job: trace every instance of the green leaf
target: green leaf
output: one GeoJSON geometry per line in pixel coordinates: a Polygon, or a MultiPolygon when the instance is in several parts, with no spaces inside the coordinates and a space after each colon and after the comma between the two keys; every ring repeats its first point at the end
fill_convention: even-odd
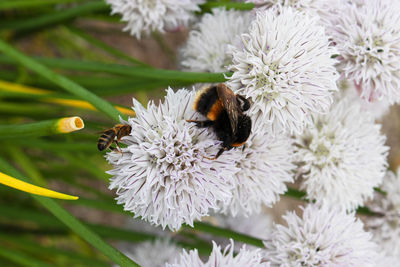
{"type": "MultiPolygon", "coordinates": [[[[48,66],[54,68],[66,69],[73,70],[88,71],[108,73],[132,77],[160,80],[173,81],[181,81],[195,83],[210,83],[223,82],[227,80],[224,75],[228,76],[232,73],[215,73],[193,72],[189,72],[152,68],[122,65],[97,62],[92,62],[67,59],[46,58],[36,57],[35,60],[48,66]]],[[[7,63],[15,63],[12,59],[4,57],[0,57],[0,62],[7,63]]]]}
{"type": "Polygon", "coordinates": [[[206,223],[200,222],[195,222],[194,225],[194,229],[190,226],[186,225],[182,226],[186,229],[194,230],[203,232],[227,238],[231,238],[237,241],[263,248],[264,247],[263,242],[262,240],[248,235],[239,233],[229,229],[223,228],[206,223]]]}
{"type": "Polygon", "coordinates": [[[1,233],[0,235],[0,239],[3,244],[8,243],[20,250],[23,250],[38,257],[53,260],[51,261],[56,261],[56,258],[61,258],[64,265],[68,260],[68,263],[78,263],[84,266],[88,266],[92,265],[98,267],[96,266],[106,267],[111,265],[103,260],[98,259],[93,256],[89,257],[81,253],[76,253],[76,252],[58,248],[51,246],[47,246],[40,243],[33,242],[32,240],[26,237],[22,237],[14,235],[1,233]]]}
{"type": "Polygon", "coordinates": [[[4,42],[5,41],[0,40],[0,50],[9,56],[17,61],[21,64],[58,85],[67,91],[91,103],[95,107],[99,110],[103,112],[116,121],[119,121],[119,115],[122,114],[111,105],[111,104],[92,93],[64,76],[60,75],[43,65],[18,51],[11,46],[4,42]]]}
{"type": "Polygon", "coordinates": [[[14,250],[7,248],[3,246],[0,246],[0,256],[14,262],[15,263],[23,266],[32,267],[48,267],[55,266],[27,255],[19,251],[14,250]]]}
{"type": "Polygon", "coordinates": [[[288,189],[286,193],[283,195],[286,196],[291,197],[299,199],[304,199],[306,196],[307,195],[306,192],[302,191],[292,188],[288,187],[288,189]]]}
{"type": "Polygon", "coordinates": [[[209,1],[201,5],[200,6],[200,7],[203,13],[206,12],[210,12],[212,8],[220,8],[225,7],[226,9],[245,10],[252,10],[255,6],[255,4],[253,3],[230,2],[222,1],[217,2],[209,1]]]}
{"type": "MultiPolygon", "coordinates": [[[[85,240],[100,251],[106,256],[121,266],[140,266],[134,262],[117,250],[102,240],[98,235],[93,232],[58,204],[58,203],[51,199],[40,197],[34,196],[32,197],[52,213],[56,217],[67,226],[85,240]]],[[[0,159],[0,170],[20,179],[26,180],[19,171],[18,171],[1,158],[0,159]]]]}
{"type": "Polygon", "coordinates": [[[83,142],[79,142],[57,141],[51,141],[39,139],[25,139],[21,139],[13,140],[13,144],[26,147],[37,148],[44,149],[42,150],[62,151],[77,152],[75,151],[84,152],[97,152],[96,143],[83,142]]]}

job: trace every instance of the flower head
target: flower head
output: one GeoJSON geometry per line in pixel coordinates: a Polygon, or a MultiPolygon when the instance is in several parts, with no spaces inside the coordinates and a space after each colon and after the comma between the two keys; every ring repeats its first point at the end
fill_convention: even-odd
{"type": "Polygon", "coordinates": [[[256,8],[263,9],[275,8],[276,9],[279,7],[291,7],[297,10],[302,11],[317,11],[319,7],[319,2],[320,4],[321,0],[246,0],[246,2],[253,3],[254,3],[256,8]]]}
{"type": "Polygon", "coordinates": [[[139,264],[143,267],[163,267],[167,262],[171,262],[178,258],[182,252],[184,250],[168,239],[157,239],[154,241],[148,241],[126,247],[123,250],[124,254],[139,264]]]}
{"type": "Polygon", "coordinates": [[[201,10],[198,5],[204,2],[204,0],[106,0],[107,3],[111,5],[112,10],[112,14],[122,14],[122,21],[128,22],[123,31],[128,31],[139,39],[144,32],[147,36],[153,31],[163,32],[166,30],[175,30],[182,26],[186,26],[194,17],[194,12],[201,10]]]}
{"type": "Polygon", "coordinates": [[[171,230],[176,230],[184,223],[192,225],[193,221],[207,215],[210,209],[217,209],[218,203],[230,202],[232,187],[231,178],[237,170],[231,163],[234,159],[230,153],[226,153],[216,160],[209,160],[205,158],[216,154],[219,149],[220,143],[212,132],[207,129],[200,129],[185,119],[197,119],[196,115],[191,108],[195,93],[182,89],[175,93],[169,88],[165,101],[157,106],[151,101],[148,105],[147,110],[137,101],[133,100],[136,117],[129,119],[127,123],[133,128],[130,135],[123,138],[122,142],[128,145],[122,149],[122,153],[112,152],[107,154],[107,158],[114,168],[107,173],[113,175],[109,189],[116,189],[118,204],[124,204],[124,209],[135,213],[135,217],[140,216],[153,224],[160,225],[164,228],[168,226],[171,230]]]}
{"type": "Polygon", "coordinates": [[[229,68],[234,72],[228,84],[232,89],[250,99],[254,102],[252,112],[256,114],[259,110],[272,125],[272,132],[277,133],[283,131],[301,133],[304,127],[311,123],[311,114],[327,112],[332,102],[331,92],[337,90],[336,81],[338,77],[334,65],[336,61],[330,57],[337,52],[330,44],[327,36],[323,27],[318,25],[318,18],[312,18],[303,12],[296,11],[291,8],[282,8],[278,14],[273,10],[258,12],[257,17],[251,24],[249,33],[242,34],[242,47],[229,47],[233,57],[233,63],[229,68]]]}
{"type": "Polygon", "coordinates": [[[239,253],[235,256],[234,253],[234,243],[231,239],[231,244],[226,247],[222,253],[221,251],[221,247],[214,242],[213,243],[213,249],[210,256],[208,261],[205,264],[200,258],[197,250],[192,250],[188,252],[184,251],[179,260],[172,264],[166,264],[167,267],[184,267],[188,266],[195,267],[241,267],[245,266],[254,267],[270,267],[269,263],[263,261],[261,249],[257,249],[249,250],[244,246],[241,248],[239,253]]]}
{"type": "Polygon", "coordinates": [[[376,243],[381,246],[384,254],[388,257],[392,257],[400,259],[400,181],[400,167],[395,175],[392,171],[388,171],[383,181],[381,188],[386,194],[376,193],[373,201],[368,204],[368,207],[373,211],[379,214],[381,216],[368,216],[365,220],[367,227],[373,234],[373,238],[376,243]]]}
{"type": "Polygon", "coordinates": [[[243,148],[233,151],[238,155],[239,159],[235,164],[240,170],[234,177],[235,186],[232,200],[228,205],[223,207],[223,212],[229,212],[232,216],[241,215],[247,216],[261,212],[262,205],[270,206],[279,200],[279,195],[284,193],[287,189],[285,182],[293,182],[293,176],[292,171],[295,167],[293,163],[294,159],[294,149],[292,139],[284,135],[277,137],[272,136],[270,129],[263,121],[262,114],[258,113],[255,117],[252,117],[252,133],[243,148]]]}
{"type": "Polygon", "coordinates": [[[363,230],[363,226],[362,222],[355,218],[354,214],[347,214],[343,211],[339,211],[326,206],[319,209],[316,205],[308,205],[303,211],[302,217],[298,217],[295,213],[289,212],[284,216],[287,226],[280,225],[276,225],[271,236],[270,240],[265,242],[266,250],[266,256],[271,262],[271,266],[369,266],[376,266],[375,261],[377,257],[376,246],[371,240],[371,235],[363,230]]]}
{"type": "Polygon", "coordinates": [[[227,45],[234,43],[238,35],[246,31],[249,27],[252,15],[248,12],[229,10],[215,8],[212,10],[212,14],[205,14],[201,20],[189,34],[189,37],[185,46],[180,50],[182,59],[181,65],[186,69],[193,71],[223,72],[227,70],[227,66],[231,64],[232,62],[231,56],[227,54],[227,45]]]}
{"type": "Polygon", "coordinates": [[[358,4],[348,1],[342,1],[340,7],[340,16],[334,16],[328,28],[329,32],[332,36],[338,50],[339,70],[345,77],[355,82],[361,90],[361,97],[369,101],[377,99],[385,99],[391,103],[400,102],[400,29],[400,2],[387,0],[377,0],[375,1],[364,1],[358,4]]]}
{"type": "Polygon", "coordinates": [[[349,99],[341,99],[335,104],[327,115],[313,116],[314,125],[296,138],[297,152],[297,160],[300,167],[299,171],[302,175],[303,181],[302,187],[306,189],[309,198],[318,202],[342,207],[344,209],[351,210],[356,208],[373,195],[373,188],[381,183],[384,175],[387,163],[386,159],[388,148],[384,145],[386,138],[380,132],[381,125],[374,123],[374,118],[370,114],[363,111],[357,102],[353,102],[349,99]]]}

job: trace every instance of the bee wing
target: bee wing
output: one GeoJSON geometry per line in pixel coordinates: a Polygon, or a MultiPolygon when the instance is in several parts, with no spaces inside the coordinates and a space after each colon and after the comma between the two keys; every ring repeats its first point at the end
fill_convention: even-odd
{"type": "Polygon", "coordinates": [[[231,126],[232,130],[232,133],[235,134],[237,129],[237,124],[239,115],[241,111],[240,110],[239,105],[237,101],[236,96],[227,86],[223,84],[219,84],[216,88],[217,88],[217,92],[220,99],[226,111],[227,111],[231,126]]]}

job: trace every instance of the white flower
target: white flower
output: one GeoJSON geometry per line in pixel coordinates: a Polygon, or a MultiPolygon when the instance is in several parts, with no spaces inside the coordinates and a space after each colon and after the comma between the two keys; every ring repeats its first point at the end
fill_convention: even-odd
{"type": "Polygon", "coordinates": [[[384,135],[380,134],[380,125],[374,123],[373,117],[361,109],[360,105],[350,99],[344,99],[338,101],[327,115],[313,116],[314,127],[309,128],[301,135],[297,136],[297,158],[303,180],[302,188],[306,188],[308,198],[323,203],[338,206],[344,209],[351,210],[356,208],[373,195],[373,188],[381,183],[385,173],[387,163],[386,159],[388,148],[384,144],[386,139],[384,135]]]}
{"type": "Polygon", "coordinates": [[[256,8],[263,9],[273,8],[277,8],[281,6],[289,6],[297,10],[302,11],[310,11],[312,12],[317,11],[320,6],[319,4],[322,0],[246,0],[246,2],[250,3],[254,3],[256,8]]]}
{"type": "Polygon", "coordinates": [[[265,262],[262,257],[261,249],[247,250],[245,246],[242,247],[237,255],[234,255],[234,243],[231,239],[231,244],[226,247],[222,253],[221,251],[221,247],[214,242],[213,243],[213,249],[210,256],[208,261],[205,264],[200,258],[197,250],[192,250],[188,252],[184,251],[179,260],[172,264],[166,264],[166,267],[231,267],[270,267],[269,263],[265,262]]]}
{"type": "Polygon", "coordinates": [[[215,8],[212,10],[212,14],[204,14],[201,20],[189,34],[189,37],[185,46],[180,51],[182,59],[181,65],[185,68],[194,71],[219,72],[227,71],[227,66],[232,63],[231,56],[227,54],[227,44],[233,44],[238,35],[246,31],[249,27],[252,16],[249,12],[245,12],[215,8]]]}
{"type": "Polygon", "coordinates": [[[107,154],[108,160],[115,168],[107,173],[113,175],[109,189],[116,189],[118,204],[124,204],[124,209],[135,213],[135,217],[140,217],[156,225],[167,226],[172,230],[176,230],[184,223],[192,225],[194,220],[198,220],[203,216],[208,215],[209,209],[216,209],[218,204],[230,201],[232,194],[231,178],[237,170],[232,164],[235,160],[230,153],[226,153],[216,160],[205,159],[217,154],[221,142],[216,140],[215,134],[207,129],[200,129],[193,124],[186,121],[186,119],[199,119],[191,108],[195,93],[182,89],[175,93],[169,88],[165,101],[157,106],[151,101],[148,105],[147,110],[137,101],[133,100],[136,117],[129,119],[127,123],[133,128],[130,135],[123,138],[122,142],[129,146],[122,148],[123,153],[113,152],[107,154]]]}
{"type": "Polygon", "coordinates": [[[293,212],[289,212],[283,217],[288,226],[276,225],[274,229],[270,240],[265,242],[266,250],[266,256],[271,262],[271,266],[299,266],[327,266],[331,267],[335,266],[339,267],[350,266],[376,266],[375,261],[377,257],[376,246],[371,240],[371,235],[363,230],[363,225],[361,221],[355,218],[354,214],[347,214],[343,211],[339,211],[326,206],[320,209],[315,205],[308,205],[303,211],[302,219],[293,212]]]}
{"type": "Polygon", "coordinates": [[[338,77],[334,65],[336,61],[330,57],[337,52],[331,46],[322,26],[318,26],[318,18],[309,16],[303,12],[296,11],[291,8],[282,8],[278,16],[274,10],[258,12],[257,17],[252,23],[248,34],[242,34],[242,48],[230,47],[233,58],[233,64],[229,67],[234,72],[228,84],[233,90],[251,99],[254,103],[252,113],[262,112],[267,120],[272,123],[272,130],[275,134],[281,131],[301,133],[304,127],[311,123],[311,114],[327,112],[332,102],[331,92],[337,90],[336,81],[338,77]]]}
{"type": "Polygon", "coordinates": [[[201,10],[198,5],[204,3],[204,0],[105,0],[110,5],[112,10],[111,14],[118,14],[122,15],[122,21],[128,22],[123,31],[129,31],[130,33],[140,39],[142,33],[148,35],[153,31],[163,32],[166,30],[175,30],[182,26],[187,26],[190,20],[194,19],[194,12],[201,10]]]}
{"type": "Polygon", "coordinates": [[[339,71],[347,78],[357,83],[361,90],[361,96],[368,101],[385,99],[391,103],[400,103],[400,2],[388,0],[376,0],[372,1],[363,1],[366,3],[357,5],[349,1],[342,1],[338,12],[341,16],[334,16],[328,29],[337,47],[339,56],[337,58],[340,62],[338,66],[339,71]]]}
{"type": "Polygon", "coordinates": [[[228,205],[223,207],[223,212],[236,216],[237,214],[246,216],[261,212],[262,205],[270,206],[279,200],[279,195],[285,193],[287,189],[286,182],[293,182],[293,176],[292,171],[296,167],[293,163],[294,159],[294,149],[292,139],[284,135],[277,137],[272,136],[270,128],[266,126],[260,113],[252,118],[252,132],[243,149],[238,149],[234,151],[240,159],[235,165],[241,170],[233,177],[235,184],[232,201],[228,205]]]}
{"type": "Polygon", "coordinates": [[[143,267],[160,267],[165,266],[166,262],[171,262],[178,258],[182,252],[184,250],[168,239],[157,239],[154,241],[148,241],[133,245],[124,249],[123,248],[123,253],[128,257],[143,267]]]}
{"type": "Polygon", "coordinates": [[[376,193],[374,199],[368,206],[371,210],[379,214],[378,216],[369,216],[364,219],[368,228],[373,234],[373,238],[376,243],[381,246],[383,252],[386,256],[396,258],[400,262],[400,167],[395,175],[392,171],[388,171],[383,181],[381,188],[387,194],[376,193]]]}

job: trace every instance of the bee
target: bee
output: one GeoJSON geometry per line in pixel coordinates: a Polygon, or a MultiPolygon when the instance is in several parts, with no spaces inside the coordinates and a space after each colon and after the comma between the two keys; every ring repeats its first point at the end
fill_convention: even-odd
{"type": "Polygon", "coordinates": [[[130,134],[131,130],[132,129],[130,125],[124,124],[116,124],[115,126],[109,129],[105,130],[99,138],[98,140],[97,147],[99,151],[102,151],[108,148],[110,148],[112,151],[117,150],[121,153],[121,149],[119,146],[119,142],[121,138],[130,134]],[[118,149],[110,146],[115,142],[118,148],[118,149]]]}
{"type": "Polygon", "coordinates": [[[231,149],[234,147],[239,147],[245,144],[251,132],[251,120],[249,116],[242,113],[250,108],[250,104],[249,100],[242,96],[237,94],[235,95],[233,91],[224,84],[221,83],[217,85],[204,88],[204,89],[199,92],[194,102],[193,109],[207,117],[208,120],[203,121],[187,120],[189,122],[194,122],[198,128],[212,127],[217,136],[218,139],[223,142],[220,149],[214,158],[208,158],[215,161],[223,152],[231,149]]]}

